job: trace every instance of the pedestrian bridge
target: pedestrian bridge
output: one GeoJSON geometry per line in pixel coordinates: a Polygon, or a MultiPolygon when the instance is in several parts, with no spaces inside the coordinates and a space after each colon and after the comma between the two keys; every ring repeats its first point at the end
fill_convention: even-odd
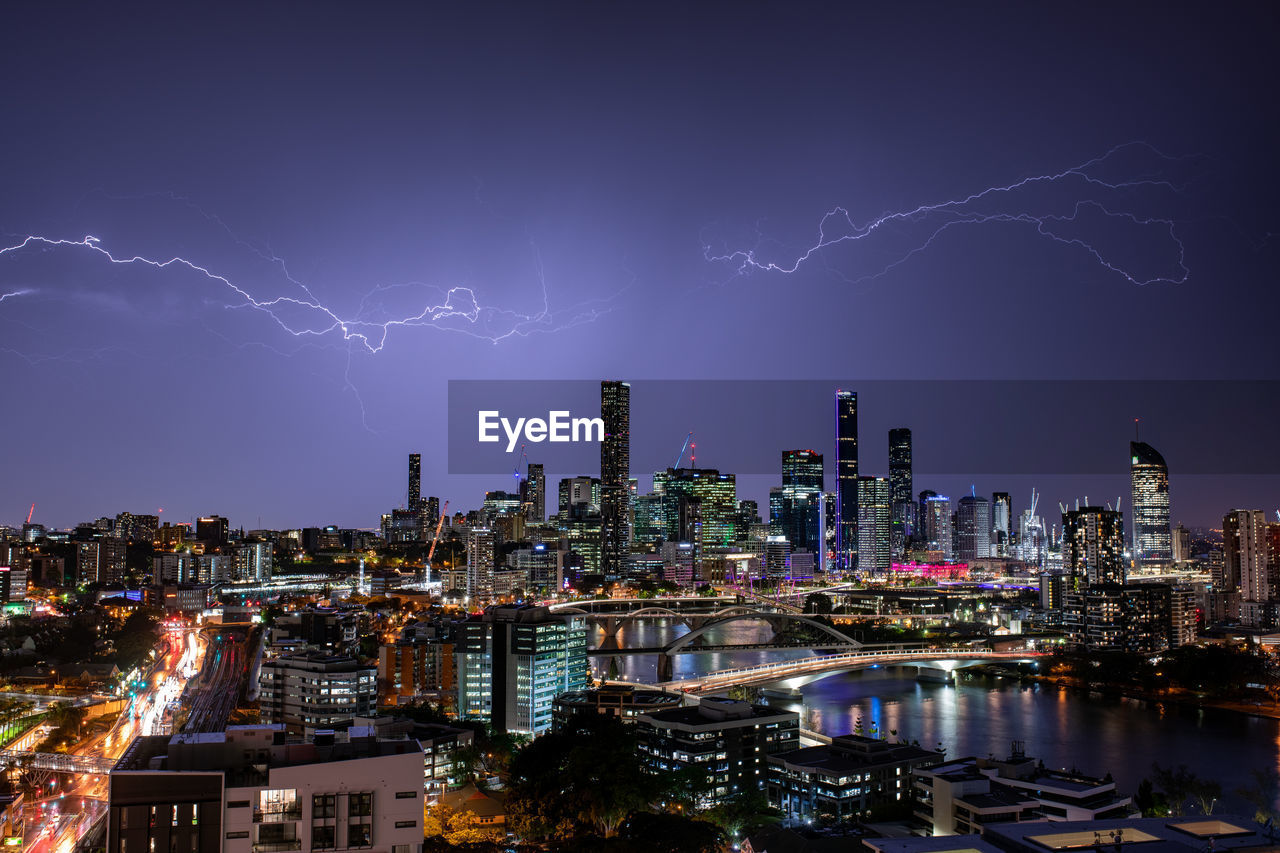
{"type": "Polygon", "coordinates": [[[0,766],[10,767],[14,766],[46,771],[85,774],[96,774],[100,775],[108,773],[114,765],[114,760],[106,758],[81,756],[59,753],[43,753],[13,750],[0,750],[0,766]]]}
{"type": "Polygon", "coordinates": [[[990,662],[1030,663],[1047,654],[1028,650],[998,651],[979,649],[941,649],[936,647],[903,645],[889,648],[864,649],[717,671],[693,678],[660,681],[653,686],[668,690],[696,693],[727,689],[734,686],[754,686],[777,684],[794,688],[840,672],[883,666],[917,666],[948,675],[958,669],[990,662]]]}

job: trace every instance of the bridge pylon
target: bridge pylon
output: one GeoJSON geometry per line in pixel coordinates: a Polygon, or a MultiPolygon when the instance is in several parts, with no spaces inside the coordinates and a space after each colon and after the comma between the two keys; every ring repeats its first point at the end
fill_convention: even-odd
{"type": "Polygon", "coordinates": [[[667,682],[673,680],[674,664],[674,656],[664,653],[660,653],[657,657],[657,682],[667,682]]]}

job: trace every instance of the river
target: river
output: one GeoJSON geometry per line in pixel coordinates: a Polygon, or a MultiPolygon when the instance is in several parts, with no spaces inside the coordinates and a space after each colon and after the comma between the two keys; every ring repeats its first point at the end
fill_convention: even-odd
{"type": "MultiPolygon", "coordinates": [[[[1046,766],[1077,770],[1094,776],[1112,773],[1120,790],[1131,794],[1156,761],[1163,766],[1184,764],[1200,777],[1218,780],[1225,791],[1220,808],[1251,816],[1253,811],[1231,792],[1248,782],[1250,768],[1280,768],[1280,721],[1230,712],[1112,697],[1083,691],[984,676],[960,676],[954,685],[917,681],[913,669],[888,668],[839,673],[802,687],[801,701],[770,700],[771,704],[797,711],[803,727],[829,735],[852,733],[860,717],[865,731],[874,724],[878,731],[934,748],[940,741],[949,757],[1008,755],[1014,740],[1024,743],[1026,754],[1043,760],[1046,766]]],[[[676,678],[791,657],[808,656],[808,652],[759,652],[679,655],[674,664],[676,678]]],[[[679,622],[645,620],[628,625],[620,636],[621,646],[658,646],[687,631],[679,622]]],[[[707,635],[712,643],[765,642],[771,633],[764,623],[743,621],[707,635]]],[[[657,662],[650,656],[618,657],[620,676],[630,681],[653,682],[657,662]]],[[[597,629],[588,644],[597,647],[603,632],[597,629]]],[[[592,658],[598,673],[607,665],[602,658],[592,658]]]]}

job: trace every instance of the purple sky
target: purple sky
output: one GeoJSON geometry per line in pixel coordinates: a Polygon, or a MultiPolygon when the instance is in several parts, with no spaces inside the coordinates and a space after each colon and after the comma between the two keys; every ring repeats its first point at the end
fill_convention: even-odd
{"type": "MultiPolygon", "coordinates": [[[[59,527],[119,511],[165,508],[165,519],[220,512],[241,526],[370,525],[404,499],[405,454],[422,451],[424,492],[476,504],[510,478],[447,476],[445,399],[448,380],[499,379],[1276,379],[1278,122],[1272,102],[1279,64],[1273,4],[1181,9],[1106,4],[520,4],[426,10],[425,4],[9,9],[0,35],[0,68],[7,83],[4,156],[0,158],[0,524],[35,518],[59,527]],[[826,221],[828,240],[790,273],[708,256],[790,268],[815,245],[824,214],[841,205],[857,227],[826,221]],[[1040,176],[1059,175],[964,203],[921,209],[1040,176]],[[110,263],[135,256],[202,267],[110,263]]],[[[942,478],[915,485],[957,492],[975,478],[979,492],[1014,491],[1019,504],[1125,492],[1129,413],[1096,440],[1116,443],[1114,475],[942,478]]],[[[1234,506],[1280,505],[1276,477],[1180,476],[1173,464],[1173,518],[1210,523],[1234,506]]],[[[1187,400],[1181,414],[1233,441],[1231,410],[1187,400]]],[[[1011,454],[1034,457],[1037,437],[991,433],[1011,454]]],[[[864,435],[864,469],[881,474],[884,436],[864,435]]],[[[1179,423],[1148,423],[1143,436],[1159,447],[1179,423]]],[[[769,482],[750,483],[744,496],[763,498],[769,482]]]]}

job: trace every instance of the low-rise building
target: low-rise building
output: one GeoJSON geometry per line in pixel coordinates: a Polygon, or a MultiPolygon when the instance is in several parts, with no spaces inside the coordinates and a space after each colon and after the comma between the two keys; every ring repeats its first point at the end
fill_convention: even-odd
{"type": "Polygon", "coordinates": [[[1015,744],[1011,756],[1003,760],[968,757],[916,770],[913,774],[918,803],[916,817],[931,827],[934,836],[980,832],[989,824],[1022,821],[1061,821],[1106,819],[1127,816],[1134,811],[1131,797],[1121,795],[1110,778],[1098,779],[1074,772],[1045,769],[1044,764],[1024,755],[1020,744],[1015,744]]]}
{"type": "Polygon", "coordinates": [[[638,689],[633,685],[614,685],[610,684],[595,689],[562,693],[553,701],[553,730],[563,729],[574,717],[585,714],[604,714],[619,717],[624,723],[633,723],[639,715],[681,706],[683,700],[680,695],[653,689],[638,689]]]}
{"type": "Polygon", "coordinates": [[[768,794],[771,805],[781,810],[785,819],[806,820],[829,816],[838,820],[869,817],[872,810],[910,801],[912,770],[939,762],[943,757],[936,752],[905,744],[893,744],[881,739],[850,734],[832,738],[831,743],[770,755],[768,759],[768,794]]]}
{"type": "Polygon", "coordinates": [[[772,754],[794,750],[798,744],[798,713],[745,702],[704,698],[697,706],[671,708],[640,715],[635,718],[640,751],[647,768],[656,773],[695,769],[704,773],[708,784],[707,802],[716,802],[744,791],[764,790],[767,774],[767,758],[772,754]]]}

